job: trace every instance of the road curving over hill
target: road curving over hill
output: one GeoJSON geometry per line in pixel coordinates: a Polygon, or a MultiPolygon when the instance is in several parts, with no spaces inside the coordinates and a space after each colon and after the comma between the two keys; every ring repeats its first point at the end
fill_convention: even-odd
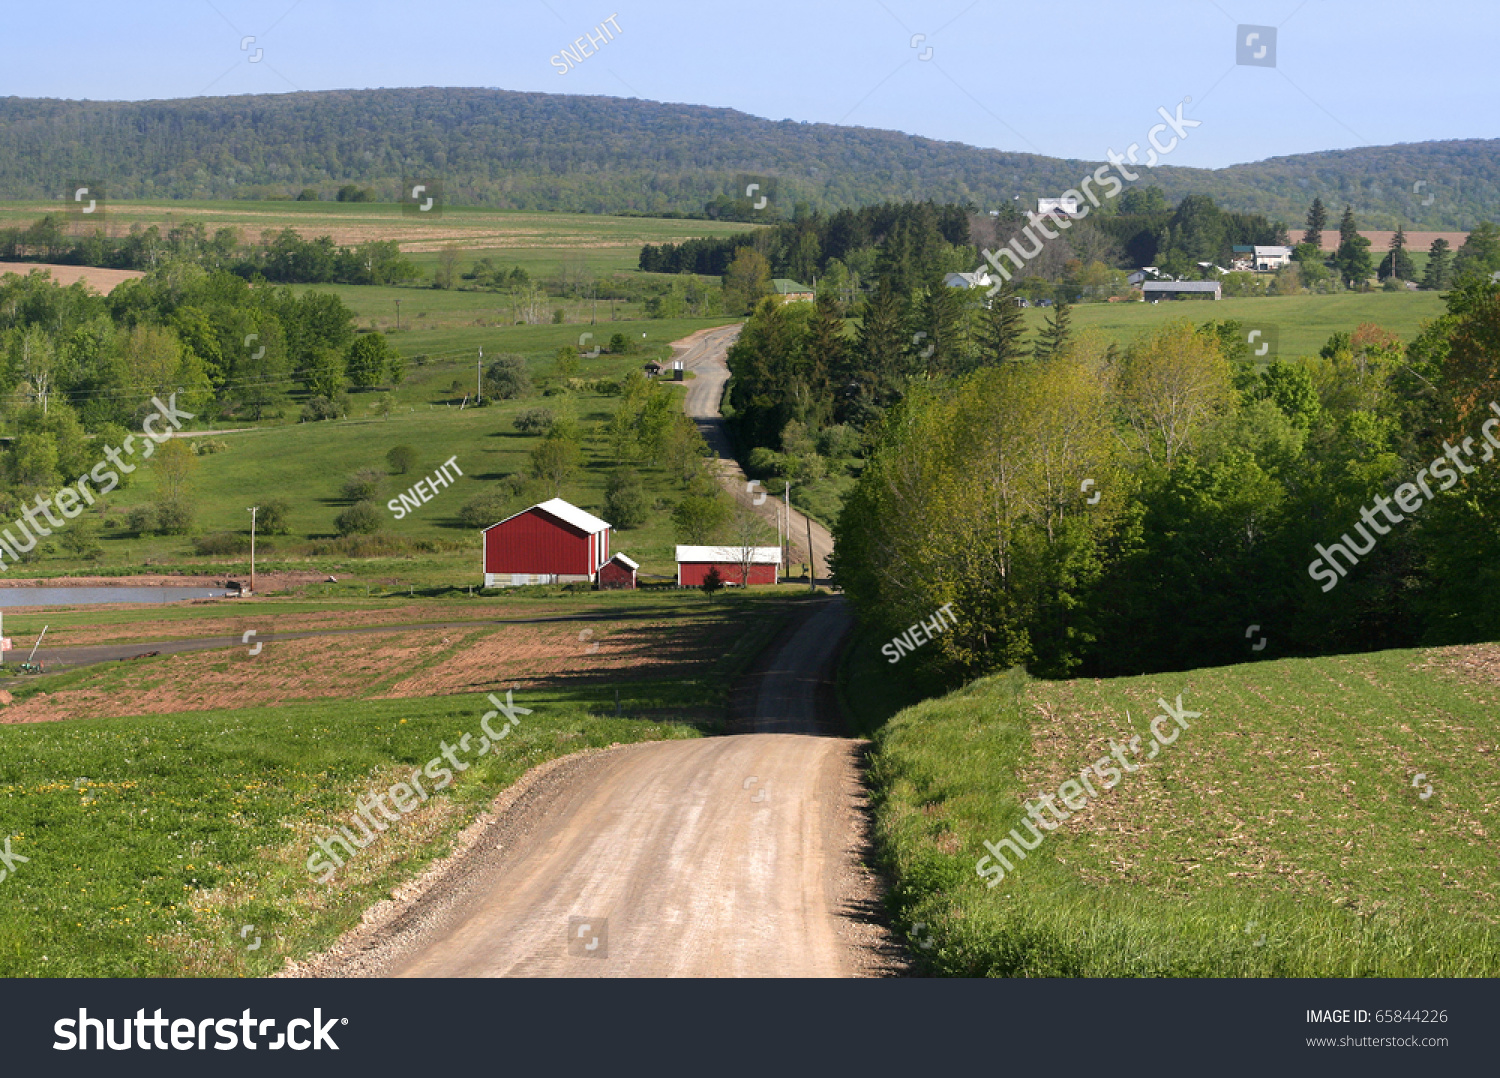
{"type": "MultiPolygon", "coordinates": [[[[747,489],[746,476],[735,458],[732,439],[719,409],[730,375],[725,354],[738,337],[741,326],[735,325],[700,331],[674,343],[674,360],[682,362],[696,376],[686,384],[685,409],[717,456],[720,480],[737,501],[751,505],[769,521],[774,521],[778,512],[786,513],[784,503],[774,481],[753,491],[747,489]]],[[[809,526],[814,550],[816,578],[826,583],[830,578],[827,558],[833,546],[832,536],[825,526],[797,511],[794,504],[790,515],[791,563],[806,563],[809,526]]]]}

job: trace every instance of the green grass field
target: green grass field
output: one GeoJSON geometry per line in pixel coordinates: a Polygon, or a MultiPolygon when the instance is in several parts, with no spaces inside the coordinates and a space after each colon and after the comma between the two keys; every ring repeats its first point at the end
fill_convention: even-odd
{"type": "MultiPolygon", "coordinates": [[[[902,923],[928,925],[934,946],[919,952],[932,971],[947,975],[1107,977],[1156,976],[1416,977],[1500,975],[1500,854],[1492,837],[1500,791],[1494,756],[1500,749],[1500,687],[1492,680],[1464,680],[1438,652],[1396,651],[1309,660],[1285,660],[1167,675],[1099,681],[1029,682],[1017,675],[992,677],[902,711],[877,732],[873,773],[881,847],[895,882],[892,902],[902,923]],[[986,846],[1022,828],[1023,803],[1059,786],[1137,734],[1143,735],[1136,773],[1124,773],[1054,828],[1023,861],[997,845],[1014,863],[992,889],[977,873],[986,846]],[[1148,762],[1149,720],[1179,696],[1196,717],[1148,762]]],[[[868,640],[846,671],[846,698],[856,706],[877,699],[890,676],[868,640]]]]}
{"type": "MultiPolygon", "coordinates": [[[[325,884],[316,883],[306,866],[316,838],[354,815],[356,798],[404,780],[449,743],[481,730],[480,717],[491,708],[482,694],[403,699],[370,698],[295,702],[281,706],[0,726],[0,843],[9,835],[11,852],[26,858],[0,885],[0,976],[241,976],[270,974],[286,959],[318,951],[358,921],[363,911],[452,848],[452,838],[524,771],[556,756],[618,743],[697,736],[718,729],[720,720],[664,721],[630,717],[637,711],[724,715],[735,678],[774,635],[794,603],[738,595],[708,605],[696,594],[675,598],[681,617],[720,621],[737,645],[708,661],[649,677],[520,690],[513,703],[530,709],[495,753],[468,756],[471,765],[451,786],[399,820],[325,884]],[[612,716],[615,688],[621,691],[623,717],[612,716]]],[[[169,657],[88,669],[44,679],[50,693],[147,677],[169,686],[184,662],[169,657]]],[[[222,671],[241,680],[276,676],[276,668],[235,661],[226,651],[222,671]]]]}
{"type": "MultiPolygon", "coordinates": [[[[1079,304],[1072,309],[1075,330],[1096,329],[1123,346],[1139,334],[1174,319],[1187,318],[1194,322],[1236,319],[1250,326],[1275,326],[1279,333],[1278,355],[1284,359],[1315,355],[1334,332],[1351,332],[1364,322],[1376,323],[1408,342],[1417,334],[1423,323],[1443,313],[1445,308],[1439,292],[1374,293],[1227,299],[1219,301],[1163,301],[1159,303],[1079,304]]],[[[1034,333],[1041,328],[1049,312],[1041,307],[1026,310],[1027,326],[1034,333]]]]}

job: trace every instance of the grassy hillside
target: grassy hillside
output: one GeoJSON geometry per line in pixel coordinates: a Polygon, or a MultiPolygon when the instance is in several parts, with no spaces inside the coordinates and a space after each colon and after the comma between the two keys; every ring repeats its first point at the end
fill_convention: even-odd
{"type": "MultiPolygon", "coordinates": [[[[440,642],[442,634],[386,634],[323,639],[336,648],[310,663],[314,641],[271,642],[254,662],[237,648],[92,668],[30,684],[6,713],[64,698],[106,700],[104,717],[0,725],[0,839],[11,836],[11,852],[26,858],[0,886],[0,976],[264,976],[290,957],[317,951],[358,921],[362,912],[450,849],[454,836],[526,770],[553,757],[611,744],[688,737],[719,729],[734,678],[775,633],[792,606],[783,600],[738,595],[709,604],[696,592],[658,598],[674,608],[664,626],[621,622],[602,635],[604,666],[592,669],[572,626],[487,663],[482,677],[463,692],[390,699],[392,681],[459,668],[504,631],[481,625],[440,642]],[[356,799],[398,782],[470,733],[469,769],[398,821],[323,884],[305,867],[316,839],[354,817],[356,799]],[[478,744],[489,693],[513,686],[513,704],[531,709],[492,753],[481,755],[478,744]],[[162,702],[215,685],[220,705],[174,714],[162,702]],[[355,677],[339,696],[315,699],[317,678],[355,677]],[[279,706],[240,705],[258,691],[279,706]],[[385,669],[372,672],[370,659],[386,656],[385,669]]],[[[640,598],[607,594],[590,600],[594,608],[630,610],[640,598]]],[[[497,613],[505,601],[477,600],[497,613]]]]}
{"type": "MultiPolygon", "coordinates": [[[[1073,326],[1078,330],[1096,328],[1123,346],[1141,332],[1152,330],[1173,319],[1187,317],[1196,322],[1236,319],[1248,326],[1276,327],[1279,332],[1278,353],[1283,359],[1316,354],[1334,332],[1349,332],[1364,322],[1375,322],[1409,342],[1425,322],[1446,310],[1438,292],[1385,293],[1381,292],[1277,297],[1234,298],[1217,301],[1164,301],[1157,303],[1082,304],[1073,308],[1073,326]]],[[[1027,327],[1034,333],[1043,327],[1049,312],[1042,308],[1027,309],[1027,327]]]]}
{"type": "MultiPolygon", "coordinates": [[[[180,199],[290,197],[311,186],[328,198],[343,183],[371,186],[389,200],[405,177],[439,176],[452,204],[588,212],[696,212],[717,195],[741,197],[746,175],[776,179],[776,209],[787,218],[798,201],[823,210],[900,198],[903,193],[994,208],[1018,194],[1027,200],[1072,188],[1096,163],[991,150],[867,128],[768,120],[729,109],[614,98],[459,88],[420,88],[208,97],[169,101],[83,102],[10,98],[0,101],[0,198],[57,198],[71,177],[87,177],[119,197],[180,199]]],[[[1315,194],[1329,204],[1351,202],[1366,227],[1469,228],[1494,208],[1500,193],[1494,141],[1454,140],[1300,155],[1212,170],[1164,166],[1141,174],[1176,200],[1189,193],[1209,194],[1228,208],[1299,223],[1315,194]],[[1440,196],[1425,207],[1413,184],[1441,177],[1440,196]]]]}
{"type": "MultiPolygon", "coordinates": [[[[989,678],[903,711],[878,732],[874,773],[881,840],[896,882],[893,900],[905,924],[924,923],[933,945],[920,952],[939,974],[1006,976],[1495,976],[1500,973],[1495,829],[1500,800],[1500,686],[1495,645],[1443,651],[1399,651],[1311,660],[1284,660],[1158,676],[1100,681],[1028,682],[1016,675],[989,678]],[[993,888],[977,869],[999,869],[984,847],[1017,831],[1030,842],[1023,803],[1049,793],[1139,734],[1135,773],[1091,773],[1095,798],[1064,789],[1083,808],[1055,826],[1023,860],[997,845],[1013,864],[993,888]],[[1176,737],[1150,760],[1150,721],[1181,695],[1187,729],[1165,721],[1157,732],[1176,737]]],[[[879,684],[889,667],[863,654],[852,663],[851,679],[879,684]]]]}

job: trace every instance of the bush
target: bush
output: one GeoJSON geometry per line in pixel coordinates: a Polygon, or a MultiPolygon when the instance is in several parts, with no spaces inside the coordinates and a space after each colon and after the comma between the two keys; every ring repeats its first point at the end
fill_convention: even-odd
{"type": "Polygon", "coordinates": [[[96,529],[92,522],[87,519],[78,519],[68,528],[62,532],[60,539],[62,547],[79,558],[93,558],[102,554],[102,548],[98,542],[96,529]]]}
{"type": "Polygon", "coordinates": [[[556,416],[550,409],[537,407],[528,409],[515,416],[513,424],[518,432],[529,435],[542,434],[551,430],[556,422],[556,416]]]}
{"type": "Polygon", "coordinates": [[[834,459],[858,456],[862,448],[861,438],[858,431],[846,425],[840,424],[831,426],[820,432],[817,438],[817,447],[819,452],[826,457],[834,459]]]}
{"type": "Polygon", "coordinates": [[[127,530],[138,537],[150,535],[158,530],[157,512],[155,505],[148,503],[132,507],[129,511],[127,517],[127,530]]]}
{"type": "Polygon", "coordinates": [[[189,447],[194,454],[202,456],[227,451],[229,447],[228,443],[220,439],[206,439],[189,443],[189,447]]]}
{"type": "Polygon", "coordinates": [[[462,507],[457,514],[459,520],[464,526],[477,529],[487,527],[509,516],[508,510],[513,496],[501,490],[489,490],[473,498],[462,507]]]}
{"type": "Polygon", "coordinates": [[[392,474],[406,474],[416,467],[420,458],[417,448],[407,445],[398,445],[389,450],[386,456],[387,465],[392,474]]]}
{"type": "Polygon", "coordinates": [[[379,531],[382,521],[380,509],[373,500],[360,500],[339,513],[334,522],[339,536],[366,535],[379,531]]]}
{"type": "Polygon", "coordinates": [[[271,499],[261,504],[255,520],[257,531],[269,535],[290,535],[290,504],[284,499],[271,499]]]}
{"type": "Polygon", "coordinates": [[[494,400],[517,399],[526,395],[531,387],[524,357],[513,353],[499,355],[485,371],[483,387],[485,398],[494,400]]]}
{"type": "Polygon", "coordinates": [[[785,462],[784,455],[763,446],[757,446],[749,452],[746,462],[746,472],[750,477],[765,479],[781,475],[785,462]]]}
{"type": "Polygon", "coordinates": [[[634,470],[621,469],[610,473],[606,480],[605,491],[605,514],[611,523],[622,529],[638,527],[648,519],[648,505],[644,488],[639,476],[634,470]]]}
{"type": "Polygon", "coordinates": [[[561,308],[554,310],[552,317],[552,324],[563,324],[565,320],[565,310],[561,308]]]}
{"type": "Polygon", "coordinates": [[[156,505],[156,528],[164,535],[185,535],[191,532],[195,513],[194,508],[188,500],[179,498],[163,500],[156,505]]]}
{"type": "Polygon", "coordinates": [[[341,497],[348,501],[354,502],[377,499],[382,491],[386,476],[377,469],[371,468],[362,468],[346,477],[341,488],[341,497]]]}
{"type": "Polygon", "coordinates": [[[250,536],[228,532],[218,532],[193,539],[193,547],[196,554],[204,556],[227,556],[248,554],[250,549],[250,536]]]}
{"type": "Polygon", "coordinates": [[[309,422],[336,419],[346,414],[348,403],[347,394],[339,393],[336,397],[314,396],[302,408],[299,422],[309,422]]]}
{"type": "Polygon", "coordinates": [[[631,349],[631,341],[622,333],[614,333],[609,340],[608,350],[613,354],[627,354],[631,349]]]}

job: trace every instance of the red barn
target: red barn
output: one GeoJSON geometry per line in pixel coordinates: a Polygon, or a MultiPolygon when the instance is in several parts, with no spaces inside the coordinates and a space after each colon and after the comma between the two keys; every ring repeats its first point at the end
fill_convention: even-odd
{"type": "Polygon", "coordinates": [[[598,586],[600,590],[635,589],[637,585],[636,576],[639,565],[624,554],[614,554],[598,571],[598,586]]]}
{"type": "Polygon", "coordinates": [[[484,587],[496,587],[551,583],[594,582],[600,568],[609,558],[609,524],[587,512],[555,497],[484,529],[484,587]]]}
{"type": "Polygon", "coordinates": [[[678,586],[692,587],[701,585],[711,568],[717,568],[720,578],[728,585],[753,584],[777,584],[781,554],[778,547],[751,547],[748,581],[742,581],[744,547],[714,546],[676,546],[678,586]]]}

